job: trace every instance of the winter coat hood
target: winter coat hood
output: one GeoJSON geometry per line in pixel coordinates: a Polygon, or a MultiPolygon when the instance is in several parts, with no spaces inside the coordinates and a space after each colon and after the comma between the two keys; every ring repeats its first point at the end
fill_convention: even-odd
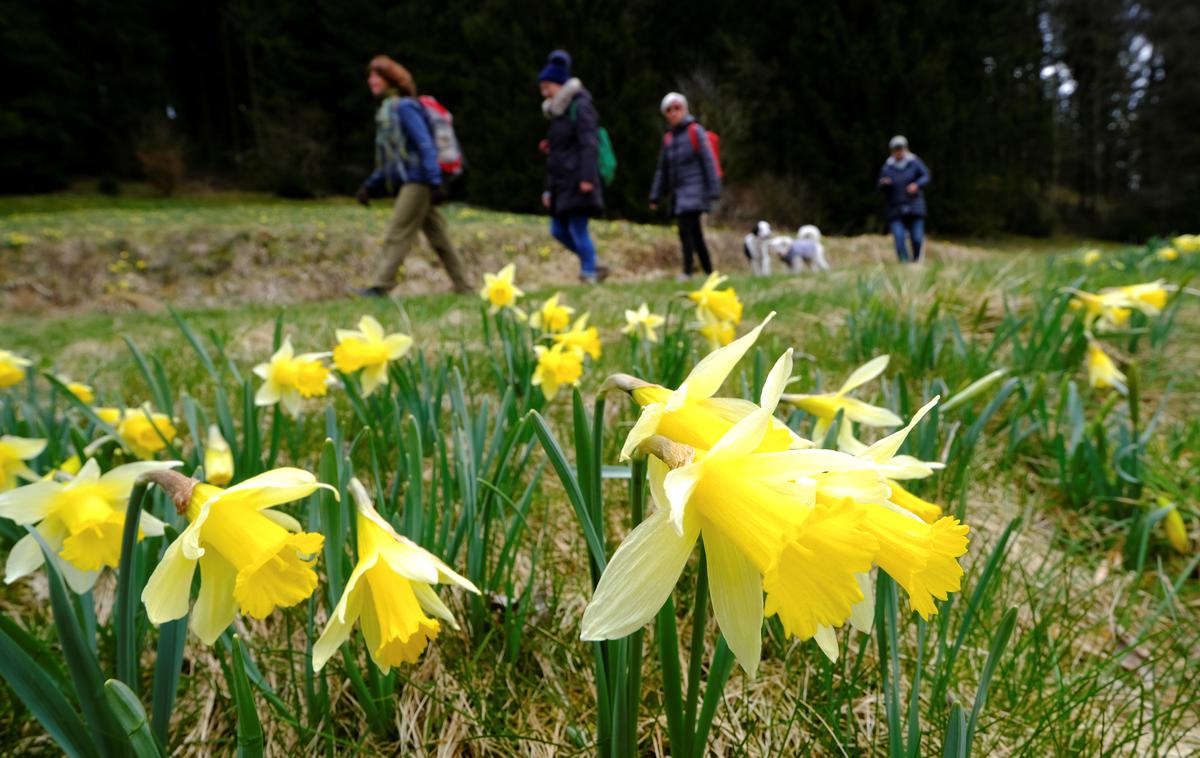
{"type": "Polygon", "coordinates": [[[542,104],[543,115],[548,119],[552,119],[564,114],[577,94],[584,90],[580,78],[574,77],[563,84],[557,93],[553,96],[544,100],[542,104]]]}

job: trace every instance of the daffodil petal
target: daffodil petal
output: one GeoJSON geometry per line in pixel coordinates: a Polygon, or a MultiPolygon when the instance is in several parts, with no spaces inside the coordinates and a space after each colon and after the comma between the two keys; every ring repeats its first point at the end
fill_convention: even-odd
{"type": "Polygon", "coordinates": [[[841,395],[849,392],[879,376],[886,369],[890,359],[890,355],[880,355],[854,370],[836,393],[841,395]]]}
{"type": "Polygon", "coordinates": [[[446,622],[452,629],[456,630],[460,628],[451,611],[440,598],[431,586],[418,582],[411,585],[413,591],[424,611],[446,622]]]}
{"type": "Polygon", "coordinates": [[[153,537],[162,536],[164,532],[166,524],[162,521],[148,512],[142,511],[139,516],[139,528],[144,535],[153,537]]]}
{"type": "Polygon", "coordinates": [[[656,432],[664,412],[664,406],[659,403],[653,403],[643,407],[638,419],[625,440],[620,456],[621,461],[629,460],[636,451],[637,447],[656,432]]]}
{"type": "Polygon", "coordinates": [[[234,567],[214,551],[210,551],[199,559],[201,577],[199,593],[189,621],[190,629],[204,645],[212,645],[221,634],[233,621],[237,614],[237,605],[234,594],[237,573],[234,567]]]}
{"type": "MultiPolygon", "coordinates": [[[[844,411],[844,418],[866,426],[879,427],[900,426],[904,421],[890,410],[869,404],[855,398],[844,397],[839,400],[843,403],[844,411]]],[[[844,420],[843,427],[848,427],[844,420]]]]}
{"type": "Polygon", "coordinates": [[[763,607],[762,576],[748,558],[741,553],[735,545],[718,531],[714,529],[705,531],[703,535],[712,605],[718,625],[728,644],[741,666],[751,677],[755,676],[761,658],[763,607]]]}
{"type": "Polygon", "coordinates": [[[769,413],[774,413],[792,370],[793,364],[793,350],[789,347],[775,364],[765,380],[760,399],[760,406],[769,413]]]}
{"type": "Polygon", "coordinates": [[[869,573],[855,573],[856,579],[863,594],[863,599],[852,606],[849,621],[852,627],[861,632],[869,634],[873,626],[875,607],[875,600],[873,584],[869,573]]]}
{"type": "Polygon", "coordinates": [[[336,492],[338,491],[328,484],[320,483],[312,473],[296,468],[284,467],[265,472],[226,489],[213,497],[229,503],[242,502],[252,503],[255,508],[260,510],[292,502],[305,497],[321,487],[336,492]]]}
{"type": "Polygon", "coordinates": [[[650,621],[669,597],[696,541],[698,530],[691,518],[687,520],[683,535],[677,534],[666,510],[657,510],[628,534],[609,562],[582,619],[581,640],[617,639],[632,633],[650,621]]]}
{"type": "Polygon", "coordinates": [[[726,346],[713,351],[706,356],[694,367],[685,380],[688,387],[687,398],[693,400],[712,397],[719,389],[733,369],[758,338],[764,328],[774,316],[773,311],[760,324],[745,335],[726,346]]]}
{"type": "Polygon", "coordinates": [[[813,639],[821,650],[831,662],[837,662],[839,655],[839,645],[835,630],[831,627],[822,625],[817,627],[813,639]]]}
{"type": "Polygon", "coordinates": [[[935,396],[917,411],[905,427],[893,433],[888,435],[866,448],[861,454],[878,462],[883,463],[895,456],[908,436],[915,427],[938,402],[941,396],[935,396]]]}
{"type": "Polygon", "coordinates": [[[11,453],[17,458],[23,460],[28,460],[34,458],[42,453],[46,447],[47,443],[46,439],[27,438],[23,438],[10,435],[5,435],[0,438],[0,443],[10,448],[11,453]]]}
{"type": "Polygon", "coordinates": [[[669,471],[661,479],[661,490],[667,501],[669,507],[665,510],[669,515],[669,520],[677,535],[682,536],[685,532],[686,507],[689,500],[702,475],[702,466],[696,462],[669,471]]]}
{"type": "Polygon", "coordinates": [[[331,614],[323,631],[313,646],[312,655],[313,672],[319,672],[350,636],[354,624],[360,615],[364,597],[360,591],[351,593],[348,587],[339,606],[343,608],[343,614],[331,614]]]}
{"type": "Polygon", "coordinates": [[[185,535],[181,535],[165,551],[162,558],[151,575],[142,593],[142,598],[150,622],[156,625],[186,616],[188,610],[193,576],[196,566],[196,561],[185,557],[182,548],[185,535]]]}
{"type": "Polygon", "coordinates": [[[167,470],[182,465],[182,461],[168,461],[164,462],[152,461],[139,461],[118,466],[99,477],[99,483],[116,498],[128,497],[137,481],[142,475],[155,471],[167,470]]]}
{"type": "Polygon", "coordinates": [[[39,522],[47,516],[54,499],[65,489],[62,484],[51,481],[39,481],[0,493],[0,516],[7,518],[19,524],[29,524],[39,522]]]}
{"type": "Polygon", "coordinates": [[[9,584],[32,573],[42,566],[44,562],[44,554],[40,546],[32,534],[26,534],[15,543],[8,556],[5,566],[5,583],[9,584]]]}
{"type": "Polygon", "coordinates": [[[290,532],[297,533],[303,531],[303,528],[299,521],[287,513],[269,508],[265,508],[259,511],[262,515],[290,532]]]}

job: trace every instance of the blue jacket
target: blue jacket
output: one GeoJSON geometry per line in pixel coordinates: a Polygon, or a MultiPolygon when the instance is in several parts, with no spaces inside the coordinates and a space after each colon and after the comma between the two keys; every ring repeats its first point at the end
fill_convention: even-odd
{"type": "Polygon", "coordinates": [[[671,198],[669,212],[673,215],[691,212],[708,212],[712,201],[719,197],[722,190],[707,132],[689,116],[668,131],[669,139],[665,136],[660,151],[655,174],[649,194],[650,202],[656,203],[665,195],[669,194],[671,198]],[[688,132],[691,124],[696,124],[695,128],[697,140],[695,146],[688,132]]]}
{"type": "Polygon", "coordinates": [[[926,204],[923,191],[930,181],[930,173],[921,159],[910,152],[903,161],[896,161],[893,157],[889,157],[881,168],[877,185],[886,198],[886,219],[891,221],[905,217],[926,217],[926,204]],[[918,187],[917,193],[909,195],[905,187],[915,182],[918,187]],[[892,179],[890,184],[883,184],[884,177],[892,179]]]}
{"type": "Polygon", "coordinates": [[[423,106],[414,98],[391,95],[383,100],[376,115],[376,168],[363,184],[374,195],[394,194],[402,184],[410,182],[434,187],[441,186],[442,176],[436,149],[423,106]]]}

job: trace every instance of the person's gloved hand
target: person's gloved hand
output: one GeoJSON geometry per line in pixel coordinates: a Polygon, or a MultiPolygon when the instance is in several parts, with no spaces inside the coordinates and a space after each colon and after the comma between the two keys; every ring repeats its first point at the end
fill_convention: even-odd
{"type": "Polygon", "coordinates": [[[355,198],[359,203],[365,207],[369,206],[370,200],[370,196],[368,188],[364,185],[358,189],[355,198]]]}
{"type": "Polygon", "coordinates": [[[431,186],[431,201],[433,205],[439,205],[445,202],[449,197],[449,192],[444,184],[431,186]]]}

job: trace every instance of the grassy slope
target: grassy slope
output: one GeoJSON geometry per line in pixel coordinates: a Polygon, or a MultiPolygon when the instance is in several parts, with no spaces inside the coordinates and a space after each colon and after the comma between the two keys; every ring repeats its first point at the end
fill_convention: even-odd
{"type": "MultiPolygon", "coordinates": [[[[1035,754],[1094,750],[1145,734],[1152,709],[1185,708],[1196,699],[1185,666],[1197,656],[1196,635],[1163,633],[1155,646],[1132,651],[1121,649],[1131,627],[1159,602],[1150,579],[1137,586],[1097,544],[1114,545],[1113,524],[1054,506],[1055,496],[1023,467],[1001,469],[997,449],[980,452],[967,504],[968,521],[975,529],[965,585],[969,589],[1000,530],[1015,515],[1024,518],[995,598],[983,608],[979,646],[1010,604],[1019,607],[1021,630],[995,684],[980,734],[979,755],[1022,749],[1035,754]]],[[[979,310],[998,311],[1004,296],[1020,303],[1047,275],[1043,255],[1076,251],[1078,240],[1041,244],[1007,240],[998,245],[938,246],[940,261],[907,270],[873,262],[886,256],[886,240],[831,240],[835,270],[826,276],[762,280],[734,277],[752,323],[775,309],[781,314],[763,342],[768,356],[792,345],[806,386],[834,384],[870,352],[894,352],[894,372],[904,372],[906,343],[882,327],[890,317],[926,313],[937,299],[941,312],[968,324],[979,310]],[[862,313],[877,313],[877,323],[864,325],[862,313]]],[[[552,538],[553,595],[562,593],[560,621],[550,621],[525,665],[503,674],[471,659],[451,635],[411,674],[414,683],[401,708],[415,718],[434,718],[443,734],[504,752],[535,753],[570,744],[567,727],[587,731],[590,718],[588,656],[571,618],[586,597],[577,537],[569,530],[552,538]]],[[[156,246],[184,236],[194,241],[231,226],[234,234],[268,226],[286,263],[288,248],[322,233],[329,246],[363,238],[357,208],[323,204],[230,205],[214,198],[203,203],[155,204],[139,200],[120,210],[107,207],[65,212],[26,201],[0,203],[0,245],[13,232],[39,238],[22,245],[24,257],[76,242],[117,262],[121,243],[155,254],[156,246]]],[[[175,385],[206,401],[206,380],[167,313],[131,310],[130,301],[87,291],[61,309],[42,306],[27,315],[8,307],[0,318],[3,347],[38,359],[40,366],[94,382],[107,402],[141,403],[145,389],[120,339],[126,334],[162,362],[175,385]]],[[[393,302],[281,297],[285,304],[253,302],[240,291],[230,298],[184,297],[183,314],[197,331],[216,334],[239,364],[248,368],[269,354],[274,320],[280,312],[300,351],[329,349],[334,330],[369,312],[388,325],[407,325],[424,349],[481,351],[478,299],[440,294],[404,296],[402,313],[393,302]]],[[[851,717],[820,691],[831,671],[810,644],[776,647],[756,682],[734,674],[718,719],[717,746],[729,752],[880,751],[884,744],[870,727],[852,743],[831,722],[851,717]]],[[[645,300],[662,312],[680,288],[666,277],[589,289],[553,284],[570,281],[569,265],[543,259],[541,220],[455,208],[456,239],[489,264],[516,259],[520,280],[533,280],[532,301],[561,289],[570,303],[590,311],[605,339],[605,355],[584,379],[585,396],[608,374],[627,367],[621,312],[645,300]]],[[[1195,366],[1197,313],[1193,305],[1165,351],[1144,362],[1143,383],[1153,393],[1174,384],[1167,425],[1180,427],[1200,409],[1200,379],[1183,366],[1195,366]]],[[[600,233],[610,257],[643,255],[645,248],[670,257],[670,230],[610,224],[600,233]]],[[[193,733],[229,731],[195,699],[219,686],[201,653],[181,718],[193,733]]],[[[969,699],[984,650],[969,649],[952,695],[969,699]]],[[[1179,605],[1177,623],[1194,627],[1199,620],[1194,582],[1179,605]]],[[[860,719],[879,718],[879,702],[868,696],[852,704],[860,719]]],[[[719,233],[725,264],[737,266],[735,232],[719,233]]],[[[946,360],[940,373],[954,389],[972,378],[946,360]]],[[[1132,281],[1122,272],[1093,273],[1095,285],[1132,281]]],[[[1165,719],[1180,736],[1196,725],[1186,717],[1165,719]]],[[[1183,567],[1179,559],[1163,553],[1168,575],[1183,567]]],[[[565,520],[559,504],[546,502],[545,514],[565,520]]],[[[321,256],[319,247],[301,252],[307,262],[321,256]]],[[[944,714],[944,705],[929,703],[927,714],[944,714]]],[[[106,275],[109,283],[129,274],[120,270],[106,275]]],[[[148,276],[131,287],[154,285],[148,276]]],[[[1182,744],[1197,748],[1195,733],[1182,744]]]]}

